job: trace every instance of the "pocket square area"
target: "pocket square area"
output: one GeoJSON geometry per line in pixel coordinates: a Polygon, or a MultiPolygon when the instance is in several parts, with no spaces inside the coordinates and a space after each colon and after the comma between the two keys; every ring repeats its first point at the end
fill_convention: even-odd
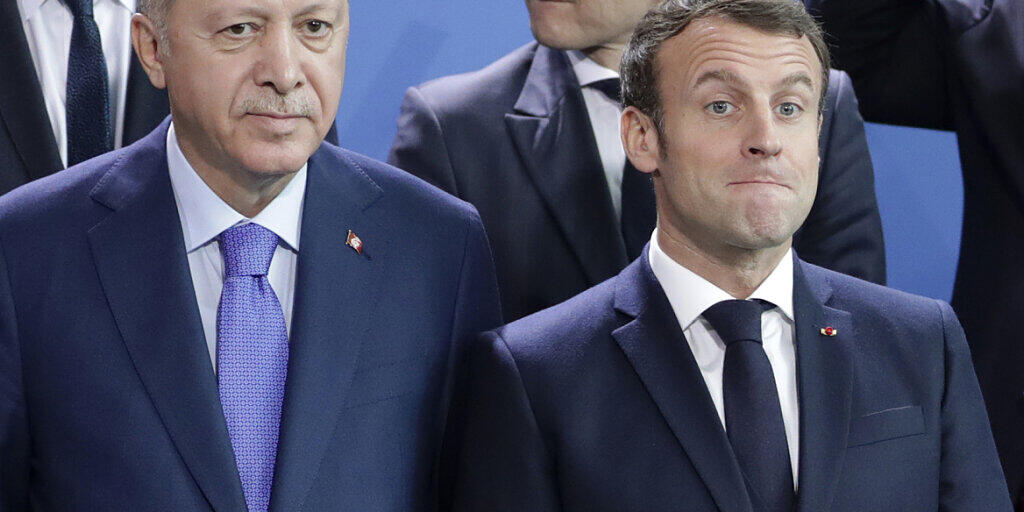
{"type": "Polygon", "coordinates": [[[925,428],[922,408],[916,404],[874,412],[851,420],[848,442],[848,447],[860,446],[887,440],[916,435],[925,433],[925,428]]]}

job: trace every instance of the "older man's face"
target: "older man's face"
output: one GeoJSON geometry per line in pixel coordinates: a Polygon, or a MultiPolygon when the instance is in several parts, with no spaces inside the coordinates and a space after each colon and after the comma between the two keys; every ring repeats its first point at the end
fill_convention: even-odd
{"type": "Polygon", "coordinates": [[[698,21],[664,43],[657,54],[658,85],[664,109],[663,152],[658,156],[656,186],[659,204],[659,229],[667,229],[711,254],[737,250],[756,250],[786,246],[809,212],[817,187],[819,114],[817,105],[821,89],[821,67],[809,39],[777,34],[770,34],[723,19],[706,19],[698,21]]]}
{"type": "Polygon", "coordinates": [[[349,20],[347,0],[175,0],[167,21],[169,50],[161,59],[177,134],[209,167],[272,176],[297,171],[315,151],[333,123],[343,84],[349,20]]]}
{"type": "Polygon", "coordinates": [[[565,50],[581,50],[613,44],[625,44],[644,14],[658,3],[658,0],[525,0],[530,16],[531,28],[535,38],[545,46],[565,50]]]}

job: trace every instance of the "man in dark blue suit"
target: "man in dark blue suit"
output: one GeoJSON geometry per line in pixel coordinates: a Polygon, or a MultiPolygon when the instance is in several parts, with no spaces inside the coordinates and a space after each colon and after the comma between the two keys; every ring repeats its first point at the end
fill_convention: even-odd
{"type": "Polygon", "coordinates": [[[169,90],[171,118],[137,143],[24,186],[0,198],[0,508],[4,510],[436,510],[438,471],[455,366],[465,337],[500,323],[496,284],[483,227],[474,209],[401,171],[322,142],[334,119],[341,89],[349,23],[346,1],[144,0],[133,20],[133,44],[151,81],[169,90]]]}
{"type": "Polygon", "coordinates": [[[1024,5],[1015,0],[922,0],[901,2],[886,0],[808,0],[809,10],[820,16],[835,45],[833,54],[839,67],[850,72],[869,121],[956,131],[964,182],[964,214],[960,253],[952,304],[967,332],[1005,474],[1017,507],[1024,511],[1024,337],[1005,327],[1024,312],[1024,130],[1021,126],[1024,102],[1024,5]]]}
{"type": "Polygon", "coordinates": [[[623,59],[625,105],[621,130],[627,154],[637,169],[654,175],[659,224],[645,253],[615,277],[562,304],[489,332],[471,351],[465,425],[455,497],[458,510],[703,511],[1006,511],[1011,510],[970,356],[960,325],[947,303],[897,292],[801,261],[792,251],[792,237],[812,206],[817,178],[817,142],[828,52],[817,27],[801,5],[790,0],[670,0],[642,20],[623,59]]]}
{"type": "MultiPolygon", "coordinates": [[[[627,162],[618,135],[618,100],[609,97],[607,84],[616,82],[622,49],[640,18],[656,0],[587,0],[572,2],[526,0],[536,43],[530,43],[482,70],[468,74],[442,78],[408,90],[389,162],[477,206],[493,246],[505,320],[512,320],[560,302],[620,272],[636,255],[654,227],[653,197],[648,180],[645,191],[629,185],[643,179],[627,162]],[[630,228],[641,235],[626,238],[630,228]]],[[[818,200],[794,243],[805,260],[877,283],[885,282],[885,255],[873,181],[873,172],[861,119],[847,75],[837,72],[831,74],[821,140],[822,157],[818,200]]]]}
{"type": "MultiPolygon", "coordinates": [[[[50,116],[62,116],[65,112],[49,111],[56,104],[64,106],[67,99],[59,97],[65,85],[53,83],[47,88],[36,69],[47,69],[57,75],[56,69],[67,69],[71,34],[61,35],[62,22],[71,30],[71,13],[66,13],[67,21],[48,18],[52,11],[61,12],[68,9],[66,2],[52,2],[43,8],[42,1],[14,1],[0,2],[0,59],[0,67],[4,72],[0,79],[0,195],[26,182],[48,175],[65,168],[66,141],[60,144],[57,135],[67,137],[73,129],[59,122],[65,129],[58,134],[54,132],[50,116]],[[48,27],[30,35],[26,33],[25,26],[48,27]],[[56,64],[46,59],[51,56],[61,58],[64,62],[56,64]],[[65,46],[58,48],[57,41],[63,41],[65,46]]],[[[103,14],[113,21],[98,26],[98,34],[109,49],[124,44],[127,58],[118,60],[114,67],[101,71],[109,76],[109,96],[115,103],[110,121],[111,139],[121,132],[121,139],[109,141],[117,147],[135,142],[155,128],[168,113],[167,94],[151,85],[137,59],[131,54],[128,19],[131,15],[129,2],[111,2],[96,9],[108,9],[103,14]]],[[[83,79],[64,72],[73,81],[83,79]]]]}

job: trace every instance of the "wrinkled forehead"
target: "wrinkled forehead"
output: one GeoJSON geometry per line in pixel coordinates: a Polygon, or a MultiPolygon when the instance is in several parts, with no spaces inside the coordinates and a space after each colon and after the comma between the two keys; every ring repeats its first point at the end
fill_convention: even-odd
{"type": "Polygon", "coordinates": [[[172,0],[171,13],[188,13],[202,17],[213,16],[228,16],[238,14],[246,14],[269,17],[285,16],[292,17],[315,12],[333,12],[347,16],[349,4],[348,0],[172,0]]]}
{"type": "Polygon", "coordinates": [[[694,21],[681,32],[664,43],[657,56],[659,75],[685,88],[694,88],[710,74],[732,78],[742,78],[753,74],[752,79],[781,79],[801,74],[809,78],[813,91],[820,91],[822,67],[811,43],[807,36],[797,37],[791,34],[767,32],[723,18],[714,17],[694,21]]]}

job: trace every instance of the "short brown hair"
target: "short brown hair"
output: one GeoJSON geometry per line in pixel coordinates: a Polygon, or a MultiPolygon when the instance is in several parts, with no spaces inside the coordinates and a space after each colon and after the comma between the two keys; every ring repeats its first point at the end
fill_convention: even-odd
{"type": "Polygon", "coordinates": [[[822,85],[818,108],[821,116],[827,91],[830,56],[820,27],[799,2],[792,0],[665,0],[662,4],[648,12],[636,28],[624,53],[621,65],[623,100],[624,106],[633,106],[651,117],[659,131],[663,128],[663,110],[657,83],[658,72],[656,58],[662,43],[680,33],[694,21],[715,17],[721,17],[733,22],[768,33],[789,35],[799,38],[807,35],[822,67],[821,81],[822,85]]]}

